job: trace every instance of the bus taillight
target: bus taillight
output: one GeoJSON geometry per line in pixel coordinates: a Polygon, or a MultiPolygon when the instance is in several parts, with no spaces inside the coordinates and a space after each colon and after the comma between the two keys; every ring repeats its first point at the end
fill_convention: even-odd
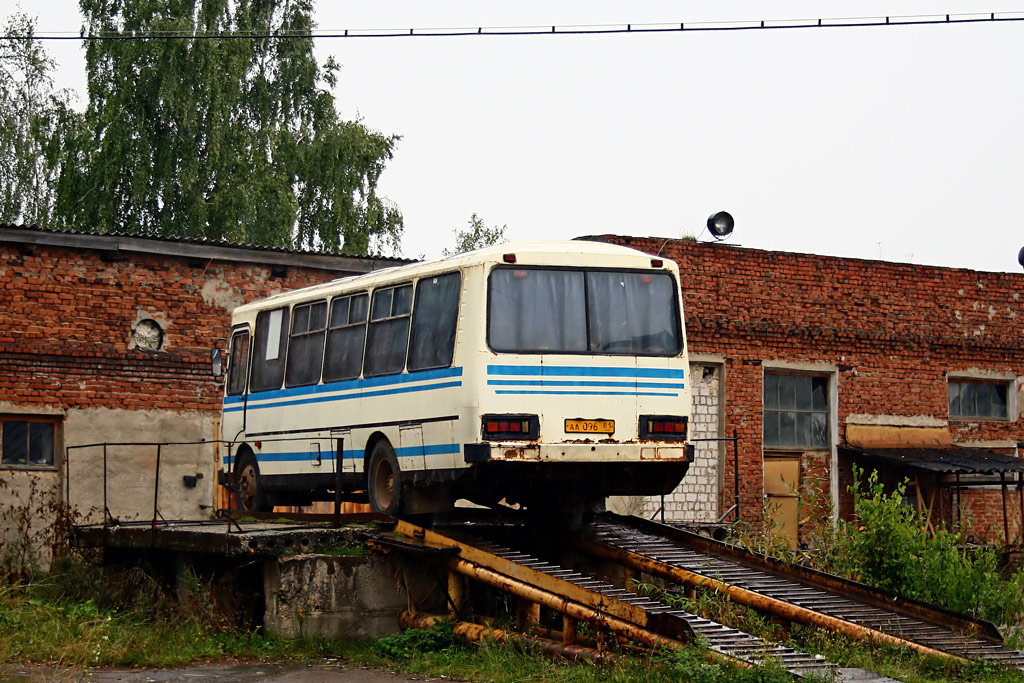
{"type": "Polygon", "coordinates": [[[539,418],[535,415],[484,415],[482,419],[482,437],[487,440],[536,440],[539,436],[539,418]]]}
{"type": "Polygon", "coordinates": [[[688,430],[688,418],[684,416],[642,415],[639,422],[639,436],[643,439],[681,440],[686,438],[688,430]]]}

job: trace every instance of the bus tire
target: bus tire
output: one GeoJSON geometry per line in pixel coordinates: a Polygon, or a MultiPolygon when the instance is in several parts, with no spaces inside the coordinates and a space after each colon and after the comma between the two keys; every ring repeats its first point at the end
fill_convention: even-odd
{"type": "Polygon", "coordinates": [[[260,512],[269,510],[264,490],[261,482],[258,464],[254,456],[247,452],[240,455],[236,464],[235,487],[237,506],[239,510],[251,512],[260,512]]]}
{"type": "Polygon", "coordinates": [[[393,449],[386,439],[382,439],[374,445],[370,456],[367,477],[367,490],[371,508],[376,512],[394,516],[398,514],[402,506],[401,470],[393,449]]]}

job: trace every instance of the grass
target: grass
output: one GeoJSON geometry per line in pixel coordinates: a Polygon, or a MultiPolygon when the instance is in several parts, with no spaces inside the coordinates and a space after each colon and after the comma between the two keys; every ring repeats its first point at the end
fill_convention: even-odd
{"type": "MultiPolygon", "coordinates": [[[[707,651],[696,645],[676,651],[618,658],[615,663],[570,663],[551,660],[536,652],[488,642],[470,646],[453,636],[450,626],[440,625],[427,631],[414,629],[371,643],[334,642],[323,639],[287,640],[240,629],[226,617],[214,617],[200,579],[185,577],[194,595],[179,603],[151,575],[137,568],[111,574],[83,562],[62,563],[55,571],[30,583],[15,583],[0,587],[0,663],[24,662],[76,669],[107,667],[174,667],[219,660],[320,662],[326,661],[386,668],[406,673],[473,681],[552,681],[556,683],[604,683],[690,681],[697,683],[777,683],[793,680],[777,666],[743,669],[709,661],[707,651]]],[[[916,683],[976,681],[983,683],[1007,683],[1021,680],[1021,674],[983,665],[952,666],[942,662],[930,661],[901,650],[875,648],[810,628],[795,628],[791,644],[846,666],[869,668],[892,677],[916,683]]],[[[706,596],[686,606],[772,639],[783,635],[777,625],[724,599],[706,596]]]]}
{"type": "Polygon", "coordinates": [[[1022,672],[982,662],[959,663],[945,659],[922,656],[905,648],[881,646],[850,638],[840,634],[806,626],[794,625],[787,631],[757,611],[731,601],[728,597],[708,591],[698,591],[693,599],[665,589],[660,584],[634,584],[635,590],[687,611],[722,623],[774,642],[785,642],[788,646],[813,654],[820,654],[827,660],[845,668],[862,668],[909,683],[959,683],[967,681],[981,683],[1020,683],[1024,678],[1022,672]]]}

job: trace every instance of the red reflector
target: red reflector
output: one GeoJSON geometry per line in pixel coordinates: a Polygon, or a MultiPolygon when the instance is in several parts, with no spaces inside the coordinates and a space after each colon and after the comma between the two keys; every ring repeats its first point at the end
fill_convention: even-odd
{"type": "Polygon", "coordinates": [[[506,263],[516,263],[516,255],[513,253],[508,253],[503,255],[503,261],[506,263]]]}
{"type": "Polygon", "coordinates": [[[664,425],[659,422],[651,422],[652,432],[664,432],[664,425]]]}
{"type": "Polygon", "coordinates": [[[686,429],[686,425],[683,423],[675,423],[674,427],[674,431],[677,433],[685,433],[686,429]]]}
{"type": "Polygon", "coordinates": [[[509,432],[521,432],[521,422],[510,422],[509,425],[509,432]]]}
{"type": "Polygon", "coordinates": [[[495,422],[487,422],[486,428],[488,432],[495,432],[499,431],[499,423],[495,422]]]}
{"type": "Polygon", "coordinates": [[[255,441],[254,443],[257,448],[260,449],[262,448],[262,442],[260,441],[255,441]]]}
{"type": "Polygon", "coordinates": [[[509,430],[509,423],[507,422],[499,422],[498,425],[498,430],[496,431],[503,432],[508,432],[509,430]]]}
{"type": "Polygon", "coordinates": [[[660,259],[652,259],[651,262],[651,266],[657,268],[659,268],[663,266],[663,261],[660,259]]]}

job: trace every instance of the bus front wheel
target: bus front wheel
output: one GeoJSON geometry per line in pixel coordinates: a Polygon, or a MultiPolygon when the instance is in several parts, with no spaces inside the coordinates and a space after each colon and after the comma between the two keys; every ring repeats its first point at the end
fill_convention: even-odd
{"type": "Polygon", "coordinates": [[[393,449],[387,441],[381,440],[376,443],[371,453],[367,481],[367,488],[370,505],[374,511],[393,516],[397,515],[401,508],[401,483],[400,468],[393,449]]]}
{"type": "Polygon", "coordinates": [[[240,456],[236,465],[236,480],[235,484],[238,509],[251,512],[265,511],[268,507],[261,483],[258,465],[251,453],[245,453],[240,456]]]}

